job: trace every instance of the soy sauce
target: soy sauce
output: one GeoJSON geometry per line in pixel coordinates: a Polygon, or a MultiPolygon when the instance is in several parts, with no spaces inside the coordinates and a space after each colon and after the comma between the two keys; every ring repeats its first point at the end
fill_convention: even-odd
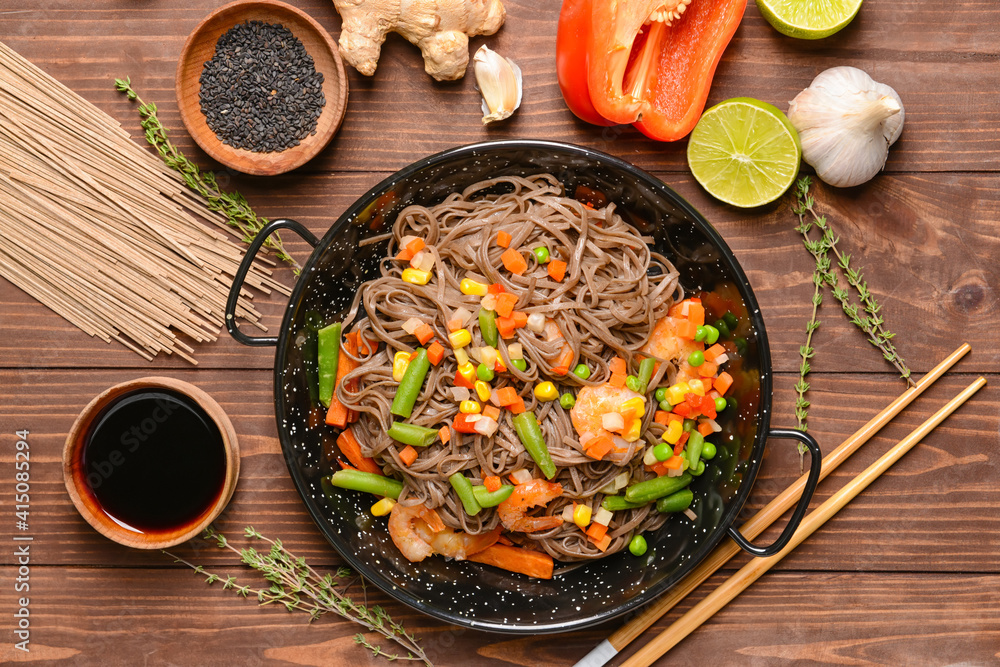
{"type": "Polygon", "coordinates": [[[226,473],[226,457],[223,439],[218,427],[200,406],[188,397],[166,389],[148,390],[144,389],[124,395],[111,404],[95,419],[85,437],[82,453],[81,467],[88,487],[103,511],[121,526],[139,533],[171,531],[197,521],[214,503],[223,489],[226,473]]]}

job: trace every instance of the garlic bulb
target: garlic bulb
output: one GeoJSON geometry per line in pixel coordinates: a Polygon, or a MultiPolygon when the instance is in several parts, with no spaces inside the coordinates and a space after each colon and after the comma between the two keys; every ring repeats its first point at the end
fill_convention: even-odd
{"type": "Polygon", "coordinates": [[[818,75],[811,84],[790,102],[788,118],[799,133],[804,160],[814,168],[821,179],[831,185],[842,187],[855,186],[870,180],[884,167],[890,146],[897,140],[903,128],[904,113],[900,97],[891,87],[874,81],[867,73],[854,67],[838,66],[827,70],[818,75]]]}
{"type": "Polygon", "coordinates": [[[502,56],[483,45],[476,53],[473,59],[477,84],[482,94],[483,124],[508,118],[520,106],[522,95],[522,77],[520,68],[511,60],[502,56]]]}

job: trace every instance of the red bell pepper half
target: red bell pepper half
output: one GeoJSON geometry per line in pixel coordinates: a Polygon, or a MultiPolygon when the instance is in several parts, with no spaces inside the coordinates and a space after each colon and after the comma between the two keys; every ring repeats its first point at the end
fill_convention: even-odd
{"type": "Polygon", "coordinates": [[[557,37],[557,73],[564,98],[572,112],[585,121],[601,125],[632,123],[647,136],[661,141],[673,141],[684,137],[694,128],[704,108],[716,67],[744,14],[747,0],[564,0],[557,37]]]}

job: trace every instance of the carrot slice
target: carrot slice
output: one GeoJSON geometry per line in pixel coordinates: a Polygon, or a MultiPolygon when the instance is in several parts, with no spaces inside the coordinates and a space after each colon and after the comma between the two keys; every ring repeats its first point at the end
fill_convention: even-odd
{"type": "Polygon", "coordinates": [[[501,283],[493,283],[488,286],[488,294],[497,295],[504,293],[505,291],[501,283]]]}
{"type": "Polygon", "coordinates": [[[407,244],[406,249],[414,255],[424,249],[426,245],[423,239],[417,238],[407,244]]]}
{"type": "MultiPolygon", "coordinates": [[[[357,334],[353,332],[346,336],[338,355],[338,367],[334,387],[339,387],[345,376],[356,368],[357,364],[347,353],[357,356],[357,334]]],[[[325,420],[328,425],[343,429],[351,422],[357,418],[357,414],[343,405],[337,397],[336,390],[334,390],[325,420]]],[[[355,387],[353,382],[347,387],[353,390],[355,387]]]]}
{"type": "Polygon", "coordinates": [[[714,362],[716,358],[721,355],[726,353],[726,349],[720,344],[716,343],[704,351],[704,356],[707,361],[714,362]]]}
{"type": "Polygon", "coordinates": [[[501,316],[496,318],[495,321],[499,335],[504,339],[509,339],[514,337],[515,329],[514,319],[501,316]]]}
{"type": "Polygon", "coordinates": [[[495,420],[499,420],[500,412],[499,408],[495,406],[491,405],[487,405],[483,407],[482,413],[484,417],[487,417],[495,420]]]}
{"type": "Polygon", "coordinates": [[[572,347],[567,344],[562,347],[558,356],[554,361],[554,365],[558,367],[564,366],[568,368],[571,364],[574,357],[574,353],[572,347]]]}
{"type": "Polygon", "coordinates": [[[462,328],[463,328],[463,323],[460,318],[455,318],[447,321],[447,327],[450,332],[454,332],[462,328]]]}
{"type": "Polygon", "coordinates": [[[510,571],[541,579],[551,579],[553,575],[554,562],[551,556],[541,552],[497,543],[477,553],[467,556],[468,560],[501,568],[510,571]]]}
{"type": "Polygon", "coordinates": [[[414,332],[414,334],[420,343],[422,345],[423,345],[433,338],[434,334],[433,328],[429,325],[423,322],[414,332]]]}
{"type": "Polygon", "coordinates": [[[445,349],[435,340],[427,349],[427,356],[430,363],[436,366],[443,360],[445,349]]]}
{"type": "Polygon", "coordinates": [[[514,414],[520,414],[526,412],[526,406],[522,397],[517,397],[516,401],[508,406],[507,405],[508,410],[514,414]]]}
{"type": "Polygon", "coordinates": [[[624,387],[627,379],[626,375],[622,373],[613,373],[609,381],[613,387],[620,388],[624,387]]]}
{"type": "Polygon", "coordinates": [[[499,490],[501,486],[501,477],[494,475],[488,475],[483,479],[484,485],[488,491],[493,492],[499,490]]]}
{"type": "Polygon", "coordinates": [[[400,451],[399,456],[404,465],[409,466],[417,459],[418,453],[416,449],[409,445],[407,445],[404,449],[400,451]]]}
{"type": "Polygon", "coordinates": [[[380,475],[384,474],[381,469],[372,458],[369,458],[362,455],[360,445],[354,435],[352,429],[347,428],[337,437],[337,444],[340,450],[357,469],[362,471],[380,475]]]}
{"type": "Polygon", "coordinates": [[[610,544],[612,538],[608,535],[606,535],[599,540],[595,540],[591,538],[588,538],[601,552],[605,552],[610,544]]]}
{"type": "Polygon", "coordinates": [[[500,230],[502,231],[498,231],[497,238],[497,244],[504,248],[508,248],[512,240],[512,236],[508,232],[500,230]]]}
{"type": "Polygon", "coordinates": [[[687,340],[692,340],[695,338],[697,331],[697,326],[693,324],[690,320],[682,320],[677,325],[676,329],[678,337],[687,340]]]}
{"type": "Polygon", "coordinates": [[[497,390],[498,401],[501,406],[506,407],[515,403],[518,399],[518,395],[514,388],[507,386],[509,387],[503,387],[497,390]]]}
{"type": "Polygon", "coordinates": [[[598,460],[602,459],[606,455],[613,449],[614,445],[612,439],[607,436],[598,436],[590,441],[585,451],[586,455],[598,460]]]}
{"type": "Polygon", "coordinates": [[[669,413],[665,411],[661,410],[657,410],[654,414],[654,422],[662,425],[666,425],[670,422],[669,413]]]}
{"type": "Polygon", "coordinates": [[[511,317],[513,309],[517,302],[518,298],[516,295],[506,292],[496,296],[495,310],[497,314],[503,317],[511,317]]]}
{"type": "Polygon", "coordinates": [[[398,260],[409,262],[413,257],[416,254],[405,248],[398,253],[395,258],[398,260]]]}
{"type": "Polygon", "coordinates": [[[567,267],[567,262],[560,260],[551,260],[547,266],[548,275],[557,282],[561,282],[564,278],[567,267]]]}
{"type": "Polygon", "coordinates": [[[524,328],[527,324],[528,317],[527,313],[519,311],[513,311],[511,314],[511,318],[513,321],[515,328],[524,328]]]}
{"type": "Polygon", "coordinates": [[[602,539],[607,532],[609,526],[597,523],[592,523],[585,532],[591,539],[598,540],[602,539]]]}
{"type": "Polygon", "coordinates": [[[450,442],[451,436],[451,430],[447,425],[440,428],[439,431],[439,436],[443,444],[450,442]]]}
{"type": "Polygon", "coordinates": [[[718,369],[718,364],[712,362],[706,361],[702,365],[698,367],[698,374],[705,378],[710,378],[715,375],[718,369]]]}
{"type": "Polygon", "coordinates": [[[609,364],[609,367],[611,374],[618,374],[627,375],[627,366],[625,361],[619,357],[615,356],[609,364]]]}
{"type": "Polygon", "coordinates": [[[527,263],[519,251],[509,247],[501,256],[501,260],[505,268],[515,274],[520,275],[527,269],[527,263]]]}
{"type": "Polygon", "coordinates": [[[703,436],[709,436],[714,432],[712,426],[705,422],[700,422],[698,426],[698,432],[703,436]]]}
{"type": "Polygon", "coordinates": [[[725,395],[726,391],[730,388],[733,382],[732,376],[726,372],[721,372],[714,382],[714,387],[721,395],[725,395]]]}
{"type": "Polygon", "coordinates": [[[688,318],[690,322],[696,326],[703,326],[705,322],[705,309],[700,303],[696,303],[692,300],[689,304],[688,313],[688,318]]]}

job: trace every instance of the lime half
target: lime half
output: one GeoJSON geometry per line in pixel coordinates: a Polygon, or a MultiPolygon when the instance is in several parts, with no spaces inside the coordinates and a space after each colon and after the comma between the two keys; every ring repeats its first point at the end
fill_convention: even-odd
{"type": "Polygon", "coordinates": [[[746,208],[759,206],[773,201],[782,195],[794,182],[800,166],[801,148],[797,133],[785,115],[773,105],[755,99],[743,97],[724,101],[705,112],[690,136],[687,152],[689,166],[695,178],[710,194],[726,203],[746,208]]]}
{"type": "Polygon", "coordinates": [[[819,39],[827,37],[839,31],[852,21],[861,7],[862,0],[756,0],[758,8],[763,16],[776,30],[785,35],[802,39],[819,39]]]}

